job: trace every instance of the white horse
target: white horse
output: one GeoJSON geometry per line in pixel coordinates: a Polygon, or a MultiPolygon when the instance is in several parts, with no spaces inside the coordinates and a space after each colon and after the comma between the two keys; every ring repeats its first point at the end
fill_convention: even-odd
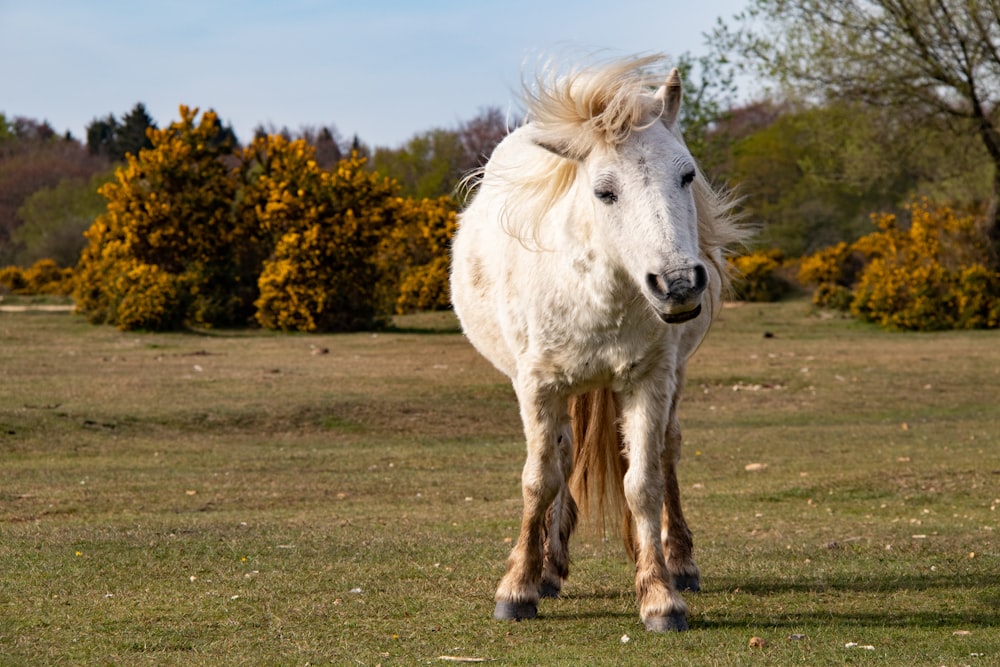
{"type": "Polygon", "coordinates": [[[464,330],[473,345],[514,383],[527,443],[527,457],[522,476],[523,516],[519,537],[496,593],[495,618],[516,620],[536,617],[539,597],[556,597],[568,573],[567,542],[577,520],[577,500],[586,511],[590,491],[623,509],[627,550],[636,562],[636,587],[641,618],[649,631],[687,629],[686,605],[677,590],[699,588],[699,572],[691,556],[692,537],[682,515],[675,469],[681,448],[677,409],[687,360],[707,333],[727,281],[722,249],[744,237],[730,215],[731,203],[711,190],[686,147],[676,124],[682,98],[679,72],[672,70],[659,90],[643,72],[663,62],[658,55],[561,72],[545,71],[527,97],[528,122],[501,141],[484,169],[477,194],[461,216],[453,245],[452,300],[464,330]]]}

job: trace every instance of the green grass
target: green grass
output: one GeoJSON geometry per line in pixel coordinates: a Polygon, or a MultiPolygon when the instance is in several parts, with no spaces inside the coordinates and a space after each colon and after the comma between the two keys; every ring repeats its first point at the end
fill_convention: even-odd
{"type": "Polygon", "coordinates": [[[481,657],[503,665],[987,665],[1000,664],[1000,406],[1000,332],[890,334],[848,320],[824,317],[799,301],[728,308],[691,365],[684,404],[685,456],[679,473],[705,590],[689,595],[691,632],[678,635],[647,635],[638,620],[629,566],[616,539],[585,530],[573,540],[573,573],[560,600],[544,601],[535,622],[492,622],[492,595],[519,522],[523,443],[513,395],[507,382],[467,345],[448,314],[401,318],[394,332],[337,336],[277,335],[260,332],[137,334],[88,325],[74,315],[0,312],[0,665],[439,664],[439,655],[481,657]],[[762,649],[747,646],[754,635],[767,641],[762,649]]]}

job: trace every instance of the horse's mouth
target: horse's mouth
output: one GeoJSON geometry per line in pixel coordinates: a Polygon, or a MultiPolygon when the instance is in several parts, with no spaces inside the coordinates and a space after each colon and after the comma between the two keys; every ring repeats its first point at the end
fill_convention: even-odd
{"type": "Polygon", "coordinates": [[[669,324],[677,324],[686,322],[692,320],[700,315],[702,309],[700,303],[694,308],[686,312],[678,313],[669,313],[658,312],[659,315],[662,321],[669,324]]]}

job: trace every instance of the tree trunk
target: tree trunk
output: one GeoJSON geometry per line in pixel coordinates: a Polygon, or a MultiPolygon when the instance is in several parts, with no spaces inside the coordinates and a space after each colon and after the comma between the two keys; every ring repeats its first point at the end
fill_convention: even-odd
{"type": "Polygon", "coordinates": [[[988,208],[985,231],[987,240],[990,246],[990,258],[993,269],[1000,270],[1000,132],[978,103],[978,100],[973,99],[976,118],[978,123],[980,136],[993,164],[992,197],[988,208]]]}

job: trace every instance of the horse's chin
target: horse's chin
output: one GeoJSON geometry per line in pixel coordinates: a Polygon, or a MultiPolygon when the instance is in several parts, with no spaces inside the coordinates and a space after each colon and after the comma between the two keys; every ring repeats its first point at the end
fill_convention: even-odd
{"type": "Polygon", "coordinates": [[[690,321],[698,317],[702,310],[701,304],[697,304],[693,309],[684,312],[676,313],[665,313],[661,311],[658,311],[658,315],[662,321],[668,324],[678,324],[690,321]]]}

